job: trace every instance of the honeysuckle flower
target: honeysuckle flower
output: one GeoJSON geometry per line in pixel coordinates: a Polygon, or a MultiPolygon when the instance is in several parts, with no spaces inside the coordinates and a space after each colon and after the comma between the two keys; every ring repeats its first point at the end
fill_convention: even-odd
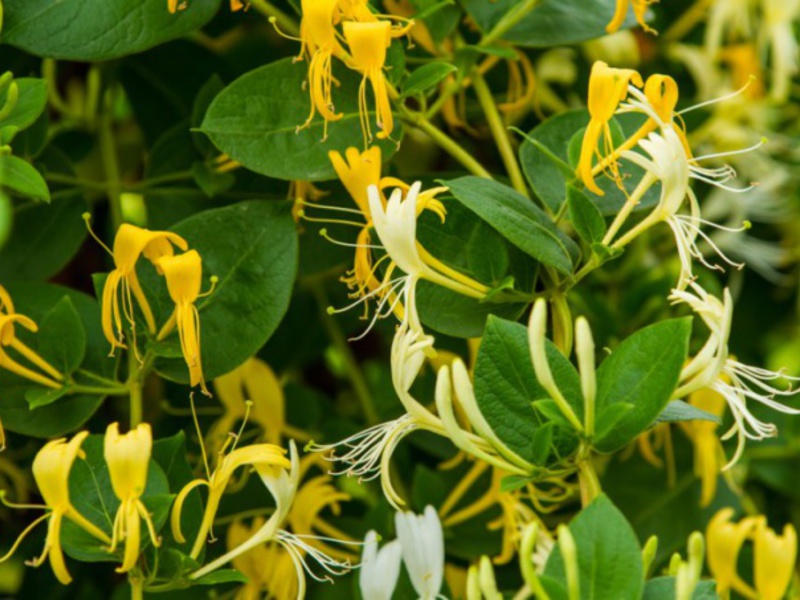
{"type": "Polygon", "coordinates": [[[650,4],[659,0],[616,0],[615,11],[611,20],[606,27],[606,33],[612,33],[617,32],[624,22],[628,14],[629,8],[631,5],[637,21],[642,28],[647,32],[653,34],[658,33],[646,23],[645,18],[647,10],[650,4]]]}
{"type": "Polygon", "coordinates": [[[402,550],[400,540],[395,540],[386,544],[379,550],[378,545],[379,537],[375,531],[369,531],[365,537],[359,576],[359,586],[362,598],[373,600],[391,600],[399,577],[402,557],[402,550]]]}
{"type": "Polygon", "coordinates": [[[785,414],[800,414],[800,409],[788,406],[776,400],[776,396],[788,397],[796,395],[800,389],[776,387],[775,382],[785,380],[792,383],[800,380],[782,373],[744,364],[729,355],[728,345],[732,316],[732,302],[729,291],[724,291],[724,301],[717,300],[696,284],[691,283],[692,292],[675,290],[670,297],[673,301],[686,303],[703,319],[710,332],[709,338],[700,351],[683,369],[680,378],[681,382],[673,397],[681,397],[706,387],[722,395],[726,401],[734,419],[733,425],[720,439],[725,440],[737,435],[737,449],[725,469],[736,463],[744,450],[747,439],[759,441],[777,435],[777,426],[757,419],[747,407],[748,401],[754,401],[785,414]]]}
{"type": "Polygon", "coordinates": [[[714,0],[711,4],[705,30],[705,46],[710,57],[716,57],[721,47],[727,42],[752,39],[753,33],[753,23],[755,15],[755,0],[714,0]]]}
{"type": "Polygon", "coordinates": [[[762,516],[752,533],[754,544],[754,584],[760,600],[782,600],[793,578],[797,553],[797,534],[792,524],[786,524],[781,536],[767,526],[766,520],[762,516]]]}
{"type": "Polygon", "coordinates": [[[412,584],[420,600],[433,600],[439,596],[444,574],[444,543],[441,523],[435,509],[429,504],[421,515],[400,511],[395,514],[395,529],[402,548],[402,557],[412,584]]]}
{"type": "MultiPolygon", "coordinates": [[[[32,467],[33,475],[45,504],[44,508],[49,511],[36,519],[23,531],[7,553],[0,558],[1,563],[13,555],[25,537],[42,521],[48,521],[48,530],[42,555],[26,563],[37,568],[48,558],[53,572],[60,583],[67,586],[72,580],[64,559],[60,536],[63,519],[67,518],[104,544],[112,543],[109,537],[99,528],[77,511],[71,503],[68,484],[70,471],[75,460],[84,455],[80,447],[89,433],[85,431],[76,434],[69,442],[64,438],[50,441],[43,446],[34,459],[32,467]]],[[[32,508],[26,505],[19,505],[20,508],[32,508]]]]}
{"type": "Polygon", "coordinates": [[[161,269],[166,280],[168,291],[175,305],[175,309],[168,322],[159,334],[159,339],[163,339],[171,331],[173,326],[177,325],[183,355],[188,367],[191,387],[200,385],[203,393],[209,395],[203,375],[201,352],[200,317],[195,303],[198,298],[210,294],[217,279],[212,278],[212,289],[204,294],[200,294],[202,282],[202,261],[200,256],[194,249],[179,255],[165,256],[157,261],[157,266],[161,269]]]}
{"type": "MultiPolygon", "coordinates": [[[[293,465],[285,456],[285,449],[271,444],[255,444],[240,448],[235,448],[226,454],[220,456],[213,472],[206,479],[198,478],[188,483],[179,493],[175,500],[171,515],[171,527],[174,538],[180,543],[186,543],[181,530],[181,516],[184,501],[192,490],[200,486],[208,487],[208,496],[202,522],[190,553],[193,558],[199,556],[211,528],[223,495],[233,474],[238,468],[247,466],[255,468],[260,475],[268,469],[290,469],[293,465]]],[[[275,514],[282,513],[276,521],[282,521],[289,509],[290,503],[286,501],[286,494],[279,494],[280,498],[274,495],[279,506],[275,514]]],[[[270,526],[277,530],[277,523],[270,518],[270,526]]],[[[294,488],[290,492],[293,497],[294,488]]]]}
{"type": "Polygon", "coordinates": [[[342,113],[336,113],[332,97],[333,76],[332,71],[333,56],[342,54],[342,50],[337,39],[335,25],[340,18],[339,0],[301,0],[302,18],[300,26],[301,34],[301,45],[300,58],[305,57],[309,60],[308,75],[308,88],[311,106],[309,115],[302,127],[308,127],[318,111],[324,120],[323,139],[327,138],[327,126],[329,121],[336,121],[342,118],[342,113]]]}
{"type": "Polygon", "coordinates": [[[367,0],[339,0],[338,4],[342,14],[343,19],[350,21],[355,21],[368,23],[377,21],[378,17],[370,10],[367,0]]]}
{"type": "MultiPolygon", "coordinates": [[[[188,0],[167,0],[168,9],[171,14],[174,14],[178,11],[184,10],[189,7],[188,0]]],[[[230,8],[233,13],[249,7],[249,3],[244,3],[240,0],[230,0],[230,8]]]]}
{"type": "Polygon", "coordinates": [[[350,50],[352,63],[350,66],[364,75],[359,90],[359,113],[366,147],[372,138],[369,110],[367,104],[366,84],[369,80],[375,98],[375,117],[379,131],[376,136],[381,140],[390,137],[393,130],[393,120],[386,79],[383,72],[387,49],[391,43],[391,25],[388,21],[360,22],[351,21],[343,24],[344,36],[350,50]]]}
{"type": "Polygon", "coordinates": [[[393,341],[391,355],[392,379],[394,388],[407,413],[396,419],[370,427],[339,442],[327,445],[311,444],[312,451],[330,453],[329,460],[342,464],[342,468],[332,474],[359,477],[359,481],[369,481],[380,477],[384,494],[392,505],[398,507],[405,503],[391,485],[390,461],[394,451],[401,440],[415,430],[424,429],[442,435],[447,435],[440,419],[429,411],[412,396],[409,391],[425,360],[425,352],[433,346],[434,339],[405,322],[399,326],[393,341]],[[342,455],[335,454],[339,448],[347,449],[342,455]]]}
{"type": "MultiPolygon", "coordinates": [[[[276,569],[276,563],[280,558],[268,544],[262,544],[234,557],[231,561],[232,566],[249,580],[237,590],[236,596],[237,600],[254,600],[262,597],[263,592],[272,578],[271,576],[276,569]]],[[[251,538],[254,533],[262,528],[266,521],[261,517],[255,517],[250,526],[240,520],[234,521],[228,528],[226,535],[226,548],[230,550],[239,546],[251,538]]],[[[292,590],[287,594],[274,594],[281,600],[290,600],[296,597],[296,591],[292,590]]],[[[289,557],[284,553],[280,553],[289,561],[290,577],[286,578],[287,582],[293,581],[293,566],[289,557]]]]}
{"type": "Polygon", "coordinates": [[[107,464],[114,493],[121,503],[114,518],[110,551],[114,552],[118,544],[124,541],[125,545],[122,564],[116,570],[121,573],[131,570],[135,565],[140,552],[141,542],[141,525],[140,518],[144,519],[153,545],[157,547],[160,543],[150,514],[140,499],[146,488],[148,470],[151,457],[152,443],[152,434],[150,426],[145,423],[140,424],[134,429],[120,436],[118,422],[108,426],[104,440],[104,457],[107,464]]]}
{"type": "Polygon", "coordinates": [[[304,206],[311,202],[315,202],[326,196],[329,193],[317,188],[311,181],[293,180],[290,184],[288,195],[288,199],[293,202],[292,209],[292,216],[296,223],[300,220],[304,206]]]}
{"type": "MultiPolygon", "coordinates": [[[[590,121],[584,133],[576,174],[588,189],[599,195],[604,194],[594,181],[592,158],[598,154],[601,159],[611,153],[614,147],[609,122],[623,100],[628,96],[630,83],[641,88],[644,83],[639,73],[631,69],[617,69],[609,67],[605,62],[598,61],[593,64],[589,82],[588,103],[590,121]],[[598,153],[597,146],[602,137],[603,149],[602,154],[598,153]]],[[[615,164],[609,165],[616,180],[620,176],[613,171],[615,164]]]]}
{"type": "MultiPolygon", "coordinates": [[[[107,277],[102,294],[102,324],[104,335],[111,345],[112,355],[116,348],[127,348],[124,342],[123,316],[132,332],[132,343],[135,349],[136,328],[134,305],[134,298],[140,309],[149,332],[155,335],[156,325],[151,308],[138,280],[136,265],[141,255],[148,259],[161,274],[158,262],[160,258],[174,256],[174,246],[184,251],[188,249],[188,243],[177,234],[165,231],[152,231],[125,223],[118,229],[112,251],[108,249],[89,227],[89,231],[95,238],[112,256],[116,267],[107,277]]],[[[89,218],[88,213],[84,217],[88,228],[89,218]]]]}
{"type": "MultiPolygon", "coordinates": [[[[34,333],[38,331],[38,327],[34,321],[26,316],[15,312],[13,301],[5,288],[0,285],[0,369],[8,370],[18,376],[43,386],[55,389],[62,388],[63,375],[36,352],[30,348],[16,336],[15,326],[20,326],[34,333]],[[8,353],[6,347],[10,348],[46,374],[44,375],[21,364],[8,353]]],[[[5,448],[5,440],[1,424],[0,427],[0,449],[5,448]]]]}
{"type": "Polygon", "coordinates": [[[717,512],[708,524],[706,532],[708,566],[717,584],[717,592],[724,597],[732,590],[748,598],[757,598],[755,590],[740,577],[737,571],[738,556],[742,547],[759,523],[759,517],[749,517],[742,519],[737,523],[731,521],[735,511],[731,508],[724,508],[717,512]]]}
{"type": "MultiPolygon", "coordinates": [[[[375,292],[379,297],[384,290],[378,291],[381,283],[376,273],[377,264],[373,262],[371,228],[373,224],[369,204],[368,188],[373,185],[378,188],[381,201],[385,206],[386,201],[382,190],[390,185],[407,191],[411,187],[398,179],[390,177],[381,177],[381,147],[373,146],[362,152],[353,147],[347,148],[344,159],[337,151],[329,151],[329,157],[338,176],[356,204],[360,215],[364,219],[364,223],[345,221],[343,222],[361,228],[355,246],[354,268],[342,279],[352,291],[351,297],[360,298],[369,293],[375,292]]],[[[444,220],[446,212],[441,202],[435,196],[446,189],[440,187],[419,192],[417,204],[417,216],[427,209],[432,211],[444,220]]],[[[349,209],[319,206],[319,208],[343,212],[356,212],[349,209]]],[[[309,219],[324,221],[325,219],[309,219]]]]}

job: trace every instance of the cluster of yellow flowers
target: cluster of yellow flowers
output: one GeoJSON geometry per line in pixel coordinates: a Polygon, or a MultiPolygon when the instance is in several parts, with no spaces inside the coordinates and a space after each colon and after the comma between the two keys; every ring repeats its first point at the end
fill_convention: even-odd
{"type": "MultiPolygon", "coordinates": [[[[183,355],[189,369],[191,387],[199,385],[204,393],[208,394],[203,374],[200,343],[200,321],[196,301],[212,293],[217,277],[211,277],[212,288],[201,294],[202,280],[202,260],[197,250],[189,250],[187,242],[177,234],[165,231],[152,231],[125,223],[117,231],[112,251],[98,238],[94,236],[112,257],[116,268],[107,276],[102,295],[102,323],[104,335],[111,345],[111,355],[118,348],[127,349],[125,326],[130,329],[129,342],[138,359],[135,301],[145,321],[147,332],[157,340],[164,340],[177,326],[183,355]],[[175,305],[175,310],[158,331],[152,310],[139,282],[136,267],[143,255],[165,279],[169,294],[175,305]],[[176,247],[184,252],[176,255],[174,251],[176,247]]],[[[84,215],[88,226],[88,215],[84,215]]]]}
{"type": "Polygon", "coordinates": [[[117,572],[123,573],[135,568],[141,546],[141,520],[145,521],[153,545],[157,546],[161,543],[155,532],[151,516],[140,499],[145,491],[152,448],[152,433],[149,425],[141,424],[127,434],[120,435],[117,423],[112,423],[107,429],[104,440],[104,456],[114,492],[120,503],[113,521],[111,536],[75,508],[70,501],[69,484],[70,473],[75,460],[84,457],[81,446],[90,433],[83,430],[68,441],[64,438],[50,441],[39,451],[33,463],[33,475],[45,504],[40,506],[6,504],[20,508],[43,508],[48,512],[32,522],[22,533],[9,551],[0,561],[11,558],[24,538],[42,521],[48,520],[48,531],[43,552],[39,557],[30,562],[30,566],[40,566],[48,556],[54,574],[62,584],[69,584],[72,580],[65,563],[61,542],[62,519],[68,519],[92,536],[110,553],[114,553],[119,545],[124,542],[123,556],[117,572]]]}

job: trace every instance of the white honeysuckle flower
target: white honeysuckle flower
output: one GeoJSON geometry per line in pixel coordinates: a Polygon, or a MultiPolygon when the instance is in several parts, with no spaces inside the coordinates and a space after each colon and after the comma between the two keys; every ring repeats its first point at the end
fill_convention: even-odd
{"type": "Polygon", "coordinates": [[[324,445],[310,444],[312,451],[328,453],[329,460],[340,464],[341,468],[330,472],[335,475],[345,475],[358,477],[360,481],[369,481],[380,477],[384,494],[393,506],[400,507],[405,503],[391,484],[390,463],[392,455],[402,439],[417,429],[424,429],[446,437],[441,420],[416,400],[409,392],[424,362],[425,352],[433,347],[434,338],[415,328],[407,321],[398,326],[392,345],[391,358],[392,383],[398,396],[407,413],[392,421],[378,424],[336,443],[324,445]],[[339,449],[345,449],[344,453],[336,455],[339,449]]]}
{"type": "Polygon", "coordinates": [[[618,247],[624,246],[646,229],[659,222],[666,222],[673,231],[681,267],[678,289],[685,289],[694,278],[693,261],[699,262],[710,269],[723,271],[722,265],[710,262],[698,246],[698,240],[707,244],[724,263],[735,268],[742,268],[743,264],[731,260],[701,227],[705,226],[729,233],[740,232],[742,228],[730,228],[701,218],[699,204],[689,184],[689,179],[697,179],[730,191],[743,192],[752,188],[734,189],[724,184],[736,175],[729,165],[711,169],[698,166],[698,161],[708,158],[718,158],[727,154],[722,153],[691,159],[687,156],[683,144],[671,125],[664,125],[659,132],[652,132],[637,145],[649,155],[645,156],[634,151],[623,151],[622,157],[636,164],[646,171],[645,177],[651,177],[661,182],[661,195],[657,207],[640,223],[618,239],[614,244],[618,247]],[[684,199],[688,201],[689,214],[680,214],[684,199]]]}
{"type": "Polygon", "coordinates": [[[748,400],[755,401],[777,411],[788,414],[800,414],[800,409],[788,406],[775,400],[776,396],[795,396],[800,389],[776,387],[775,383],[781,380],[796,382],[799,378],[742,363],[730,356],[728,346],[732,317],[732,301],[729,291],[725,289],[723,302],[709,294],[695,283],[691,283],[692,292],[675,289],[669,298],[675,303],[685,303],[702,318],[711,333],[709,339],[701,350],[683,369],[680,378],[681,384],[673,395],[678,399],[703,388],[709,388],[721,394],[726,400],[734,420],[732,427],[722,436],[723,440],[738,436],[737,448],[726,469],[736,463],[741,456],[747,439],[758,441],[777,435],[777,427],[772,423],[768,423],[757,419],[747,407],[748,400]]]}
{"type": "Polygon", "coordinates": [[[713,59],[727,40],[736,38],[743,39],[751,39],[753,30],[753,20],[755,12],[755,4],[753,0],[715,0],[711,4],[705,32],[705,43],[708,54],[713,59]]]}
{"type": "MultiPolygon", "coordinates": [[[[587,412],[592,411],[592,414],[585,414],[585,422],[589,428],[594,426],[594,410],[597,390],[596,377],[595,346],[591,329],[587,320],[583,316],[576,318],[575,327],[575,351],[579,369],[581,389],[587,412]]],[[[590,430],[587,434],[594,434],[590,430]]]]}
{"type": "Polygon", "coordinates": [[[416,239],[417,209],[417,200],[421,187],[421,182],[415,182],[408,191],[404,200],[402,190],[398,188],[394,190],[388,199],[384,208],[378,187],[374,185],[368,187],[368,196],[371,219],[377,233],[386,251],[398,267],[409,276],[421,277],[426,268],[417,248],[416,239]]]}
{"type": "Polygon", "coordinates": [[[420,600],[433,600],[439,597],[444,575],[444,543],[441,523],[435,509],[428,505],[421,516],[408,512],[396,512],[395,517],[395,526],[398,538],[402,547],[402,557],[412,584],[420,600]]]}
{"type": "Polygon", "coordinates": [[[365,538],[360,566],[359,583],[362,599],[367,600],[391,600],[394,591],[397,584],[400,572],[402,557],[402,549],[399,541],[395,540],[386,544],[379,550],[378,545],[378,534],[374,531],[369,531],[365,538]]]}

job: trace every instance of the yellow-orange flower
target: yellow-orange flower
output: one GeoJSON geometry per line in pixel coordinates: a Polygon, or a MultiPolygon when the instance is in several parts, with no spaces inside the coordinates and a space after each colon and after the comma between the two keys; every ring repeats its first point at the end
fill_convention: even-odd
{"type": "Polygon", "coordinates": [[[121,503],[115,516],[110,550],[112,553],[121,542],[125,542],[122,564],[115,570],[119,573],[126,572],[135,567],[141,546],[141,525],[140,518],[145,520],[153,546],[159,546],[160,540],[156,534],[151,516],[142,502],[141,497],[145,491],[152,448],[152,434],[150,426],[144,423],[140,424],[134,429],[123,435],[119,434],[119,425],[115,422],[108,426],[104,440],[104,457],[108,466],[112,487],[116,496],[121,503]]]}
{"type": "Polygon", "coordinates": [[[172,256],[174,252],[173,246],[185,251],[188,247],[187,242],[177,234],[164,231],[152,231],[128,224],[122,224],[116,235],[112,254],[116,268],[108,275],[104,287],[102,299],[102,327],[106,338],[114,349],[128,347],[124,344],[123,315],[132,331],[133,343],[135,344],[136,331],[133,299],[135,299],[144,317],[149,332],[155,333],[156,327],[152,311],[139,282],[136,272],[136,265],[141,255],[153,263],[160,272],[160,268],[156,262],[163,257],[172,256]]]}
{"type": "Polygon", "coordinates": [[[12,556],[26,535],[44,520],[48,520],[48,530],[42,555],[28,563],[37,568],[49,557],[50,564],[56,577],[62,584],[67,585],[72,581],[64,559],[60,536],[63,519],[66,517],[106,545],[111,541],[106,534],[76,510],[70,500],[68,480],[72,465],[77,458],[83,456],[81,445],[89,434],[85,431],[76,434],[68,443],[65,438],[49,441],[36,455],[32,467],[34,478],[49,512],[33,521],[22,533],[7,554],[0,559],[0,563],[12,556]]]}
{"type": "Polygon", "coordinates": [[[387,49],[391,43],[391,25],[388,21],[360,22],[344,22],[343,28],[344,36],[349,46],[352,60],[352,67],[364,74],[359,90],[359,112],[366,145],[371,141],[372,137],[366,93],[366,84],[369,80],[375,97],[375,112],[377,125],[380,130],[377,134],[377,138],[384,139],[390,137],[394,126],[386,79],[383,70],[385,64],[387,49]]]}
{"type": "Polygon", "coordinates": [[[797,552],[797,534],[792,524],[786,524],[780,536],[767,526],[766,521],[762,516],[753,534],[754,544],[754,582],[760,600],[781,600],[791,582],[794,571],[797,552]]]}
{"type": "MultiPolygon", "coordinates": [[[[169,294],[175,304],[175,310],[168,324],[176,323],[178,331],[183,355],[189,370],[191,386],[200,385],[204,394],[209,394],[204,381],[201,354],[200,318],[195,302],[201,296],[202,270],[202,261],[200,256],[194,249],[179,255],[165,257],[157,262],[166,279],[169,294]]],[[[164,333],[169,331],[172,327],[165,327],[159,337],[164,337],[164,333]]]]}
{"type": "MultiPolygon", "coordinates": [[[[591,117],[583,137],[579,162],[577,168],[577,174],[587,188],[599,196],[604,194],[595,182],[592,165],[593,156],[598,155],[602,158],[612,153],[614,149],[609,123],[620,103],[628,96],[628,86],[632,83],[641,88],[643,84],[641,76],[635,70],[610,68],[604,61],[598,61],[593,64],[589,82],[588,109],[591,117]],[[598,154],[597,146],[602,136],[603,152],[598,154]]],[[[610,167],[616,178],[619,178],[614,162],[610,167]]]]}
{"type": "Polygon", "coordinates": [[[343,114],[335,112],[332,96],[333,75],[332,70],[332,56],[342,51],[336,38],[335,24],[339,21],[341,15],[338,0],[302,0],[301,43],[301,56],[305,56],[309,60],[308,77],[309,96],[311,104],[309,116],[303,126],[308,126],[318,111],[325,121],[323,140],[327,135],[327,123],[341,118],[343,114]]]}
{"type": "Polygon", "coordinates": [[[745,518],[736,523],[731,521],[735,511],[731,508],[725,508],[718,511],[708,524],[706,532],[708,566],[717,584],[717,592],[724,597],[732,590],[748,598],[756,598],[755,590],[738,576],[737,567],[738,557],[742,546],[758,523],[758,518],[754,517],[745,518]]]}
{"type": "MultiPolygon", "coordinates": [[[[680,424],[691,440],[694,447],[694,468],[695,474],[701,481],[701,496],[700,505],[704,507],[709,505],[715,497],[718,477],[726,461],[724,451],[716,432],[718,427],[717,423],[701,420],[695,420],[680,424]]],[[[709,388],[704,388],[689,395],[689,403],[694,406],[718,417],[723,415],[727,404],[725,398],[718,392],[709,388]]]]}

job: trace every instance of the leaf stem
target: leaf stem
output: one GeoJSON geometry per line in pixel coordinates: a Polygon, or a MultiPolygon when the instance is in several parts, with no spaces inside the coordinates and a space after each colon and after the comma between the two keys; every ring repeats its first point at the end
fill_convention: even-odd
{"type": "Polygon", "coordinates": [[[362,408],[367,423],[371,425],[378,423],[380,419],[374,405],[367,381],[336,319],[327,310],[330,303],[322,281],[315,279],[310,281],[309,286],[318,304],[323,324],[330,339],[343,358],[348,376],[356,396],[362,408]]]}
{"type": "Polygon", "coordinates": [[[526,197],[530,198],[527,186],[506,128],[493,97],[491,91],[482,75],[476,69],[473,74],[473,87],[487,119],[488,124],[512,184],[515,189],[526,197]]]}

